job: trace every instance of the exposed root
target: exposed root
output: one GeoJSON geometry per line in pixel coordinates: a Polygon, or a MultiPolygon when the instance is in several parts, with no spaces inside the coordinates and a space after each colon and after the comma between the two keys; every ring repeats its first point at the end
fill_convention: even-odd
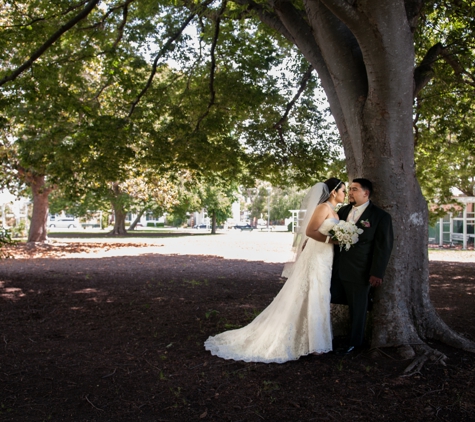
{"type": "Polygon", "coordinates": [[[417,355],[416,354],[413,347],[411,346],[412,345],[407,344],[400,346],[397,350],[399,355],[404,359],[411,359],[415,357],[417,355]]]}
{"type": "Polygon", "coordinates": [[[424,333],[424,337],[434,339],[453,347],[461,349],[470,352],[475,353],[475,342],[464,337],[450,328],[435,312],[435,310],[431,304],[431,309],[427,309],[427,313],[431,313],[431,317],[429,318],[430,324],[428,325],[429,329],[424,333]]]}
{"type": "Polygon", "coordinates": [[[404,370],[404,377],[409,377],[417,373],[420,373],[420,371],[425,363],[429,358],[428,359],[428,354],[423,354],[425,355],[420,356],[413,360],[409,366],[404,370]]]}
{"type": "Polygon", "coordinates": [[[419,372],[427,361],[430,361],[434,363],[439,363],[446,367],[445,359],[447,359],[446,355],[435,349],[433,349],[426,345],[420,345],[416,346],[417,353],[423,352],[423,354],[415,358],[411,363],[404,371],[404,375],[401,377],[409,377],[419,372]]]}

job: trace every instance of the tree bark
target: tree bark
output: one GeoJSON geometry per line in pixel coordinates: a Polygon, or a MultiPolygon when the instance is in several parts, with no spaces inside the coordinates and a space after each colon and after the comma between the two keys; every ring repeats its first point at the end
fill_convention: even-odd
{"type": "Polygon", "coordinates": [[[33,206],[31,223],[27,242],[45,242],[47,239],[47,222],[49,202],[49,195],[53,189],[53,187],[47,187],[45,181],[45,175],[37,175],[23,172],[24,179],[31,186],[33,197],[33,206]]]}
{"type": "Polygon", "coordinates": [[[118,183],[114,182],[111,188],[113,196],[113,199],[111,200],[111,204],[114,211],[114,225],[113,230],[109,233],[112,235],[126,235],[127,231],[125,227],[126,212],[124,207],[123,194],[121,191],[118,183]]]}
{"type": "Polygon", "coordinates": [[[140,221],[143,215],[146,210],[146,208],[144,208],[138,213],[135,219],[132,223],[129,228],[129,230],[134,230],[136,226],[140,221]]]}
{"type": "Polygon", "coordinates": [[[126,235],[127,233],[125,226],[126,213],[124,209],[117,204],[113,204],[114,212],[114,226],[110,234],[115,235],[126,235]]]}
{"type": "Polygon", "coordinates": [[[216,234],[217,222],[216,215],[216,211],[213,211],[211,217],[211,234],[216,234]]]}
{"type": "Polygon", "coordinates": [[[306,18],[289,1],[272,2],[274,15],[270,18],[268,10],[260,14],[262,21],[270,25],[295,44],[318,72],[343,142],[349,178],[364,177],[371,180],[375,187],[373,201],[392,215],[395,237],[395,245],[383,285],[377,291],[373,310],[371,347],[403,346],[407,349],[415,345],[424,346],[426,340],[432,338],[469,350],[475,350],[474,344],[449,329],[438,316],[429,299],[428,242],[428,209],[416,178],[414,162],[414,142],[412,128],[413,96],[415,91],[413,26],[415,17],[406,10],[410,1],[395,1],[365,0],[351,3],[345,0],[304,0],[306,18]]]}

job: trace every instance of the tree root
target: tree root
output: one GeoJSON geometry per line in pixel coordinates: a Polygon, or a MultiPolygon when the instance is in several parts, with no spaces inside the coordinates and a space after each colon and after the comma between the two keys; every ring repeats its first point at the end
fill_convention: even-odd
{"type": "Polygon", "coordinates": [[[411,359],[415,357],[417,355],[416,354],[413,347],[411,345],[407,344],[400,346],[397,350],[399,355],[404,359],[411,359]]]}
{"type": "MultiPolygon", "coordinates": [[[[419,355],[408,365],[404,371],[404,375],[401,375],[401,377],[409,377],[419,372],[427,361],[431,361],[433,363],[438,363],[446,366],[445,360],[448,359],[446,355],[435,349],[433,349],[426,345],[417,345],[415,348],[419,355]],[[420,353],[424,353],[421,355],[420,353]]],[[[408,345],[405,346],[413,348],[408,345]]]]}

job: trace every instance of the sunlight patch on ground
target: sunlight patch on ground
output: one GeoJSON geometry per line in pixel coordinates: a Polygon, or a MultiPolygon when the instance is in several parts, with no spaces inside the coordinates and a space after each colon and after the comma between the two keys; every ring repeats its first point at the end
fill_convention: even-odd
{"type": "MultiPolygon", "coordinates": [[[[108,239],[100,238],[71,238],[58,241],[51,239],[49,243],[44,245],[23,245],[8,251],[17,259],[45,258],[54,259],[65,259],[76,258],[81,259],[108,258],[121,256],[168,255],[187,255],[216,256],[228,259],[235,259],[249,261],[262,261],[272,263],[286,263],[293,257],[291,250],[293,235],[288,232],[261,232],[257,231],[245,232],[231,230],[213,235],[206,234],[148,238],[141,237],[115,238],[108,239]]],[[[463,262],[475,262],[475,251],[450,250],[446,249],[430,249],[429,254],[430,261],[463,262]]]]}
{"type": "Polygon", "coordinates": [[[7,287],[9,288],[0,288],[0,297],[14,301],[18,299],[27,296],[23,292],[21,288],[7,287]]]}
{"type": "Polygon", "coordinates": [[[93,288],[86,288],[73,292],[73,293],[78,294],[82,294],[99,293],[104,293],[101,290],[93,288]]]}

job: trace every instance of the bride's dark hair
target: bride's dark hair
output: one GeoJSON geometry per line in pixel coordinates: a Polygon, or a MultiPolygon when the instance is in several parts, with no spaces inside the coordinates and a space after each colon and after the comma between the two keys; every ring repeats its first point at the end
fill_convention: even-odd
{"type": "Polygon", "coordinates": [[[332,177],[334,178],[330,178],[324,182],[327,186],[330,193],[334,190],[338,190],[342,185],[343,183],[340,179],[336,178],[332,177]]]}

